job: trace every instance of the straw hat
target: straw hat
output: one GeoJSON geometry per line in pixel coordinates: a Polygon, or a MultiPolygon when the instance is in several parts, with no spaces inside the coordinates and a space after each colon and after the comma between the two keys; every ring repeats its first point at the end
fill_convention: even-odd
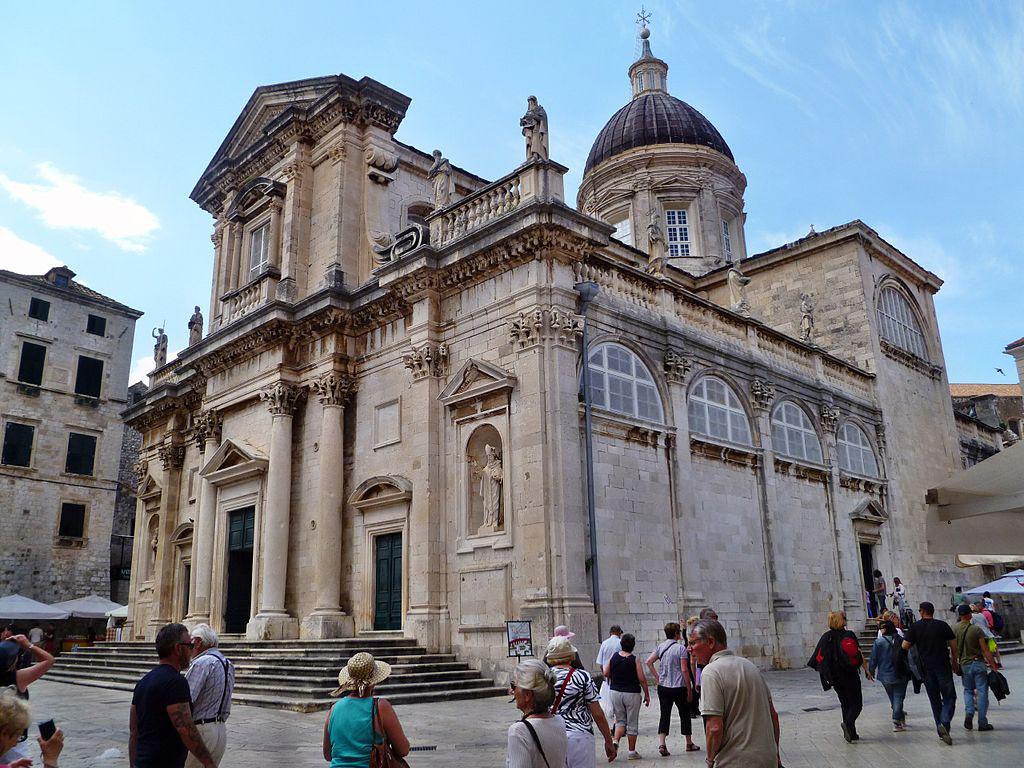
{"type": "Polygon", "coordinates": [[[567,626],[563,625],[559,625],[555,627],[553,634],[554,637],[563,637],[569,639],[573,638],[576,634],[569,630],[567,626]]]}
{"type": "Polygon", "coordinates": [[[376,661],[370,653],[360,652],[351,657],[344,668],[339,672],[338,679],[339,687],[331,692],[330,696],[340,696],[343,692],[362,689],[372,685],[376,685],[389,677],[391,673],[391,666],[384,662],[376,661]]]}
{"type": "Polygon", "coordinates": [[[560,664],[573,661],[577,653],[577,648],[573,646],[568,638],[563,636],[555,636],[549,642],[546,651],[545,657],[548,662],[552,664],[560,664]]]}

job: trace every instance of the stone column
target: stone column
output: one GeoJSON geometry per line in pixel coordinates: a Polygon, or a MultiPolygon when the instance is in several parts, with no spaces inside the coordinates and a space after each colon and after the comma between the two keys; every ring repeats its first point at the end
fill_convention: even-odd
{"type": "Polygon", "coordinates": [[[241,270],[242,234],[243,232],[241,224],[236,222],[231,224],[231,236],[230,257],[228,261],[228,269],[226,291],[232,291],[237,289],[239,285],[239,277],[241,270]]]}
{"type": "Polygon", "coordinates": [[[263,512],[260,564],[260,584],[257,615],[247,624],[247,636],[251,639],[290,639],[298,636],[298,621],[287,613],[285,605],[289,540],[292,455],[292,430],[293,412],[303,394],[300,388],[287,382],[279,381],[259,392],[261,399],[266,403],[271,415],[269,463],[263,512]]]}
{"type": "Polygon", "coordinates": [[[128,615],[122,634],[124,640],[136,639],[136,634],[139,621],[137,613],[137,600],[139,584],[143,578],[143,564],[145,547],[144,540],[146,536],[144,528],[146,520],[145,503],[142,498],[148,473],[148,461],[142,459],[133,467],[137,480],[137,496],[135,518],[135,533],[133,542],[129,590],[128,615]]]}
{"type": "Polygon", "coordinates": [[[159,535],[154,567],[153,603],[146,633],[147,640],[154,638],[159,629],[170,620],[174,588],[173,545],[171,538],[177,523],[181,473],[186,447],[180,443],[169,442],[159,447],[158,453],[163,469],[161,485],[162,489],[159,510],[159,535]]]}
{"type": "MultiPolygon", "coordinates": [[[[216,489],[205,477],[201,477],[197,514],[193,530],[192,571],[192,592],[190,607],[189,624],[210,623],[210,600],[211,596],[216,512],[216,489]]],[[[195,421],[195,438],[203,455],[204,461],[208,461],[219,448],[221,416],[213,410],[197,414],[195,421]]]]}
{"type": "Polygon", "coordinates": [[[218,220],[215,225],[215,231],[211,236],[211,240],[214,246],[214,253],[211,295],[209,313],[210,331],[215,330],[217,323],[217,319],[220,315],[219,306],[219,297],[222,291],[222,280],[224,252],[225,230],[226,228],[222,220],[218,220]]]}
{"type": "MultiPolygon", "coordinates": [[[[820,404],[819,412],[823,435],[823,459],[830,467],[829,477],[825,485],[826,506],[831,530],[833,564],[835,575],[833,598],[830,606],[832,610],[848,610],[845,595],[840,543],[836,515],[835,488],[839,482],[839,473],[837,451],[837,429],[840,412],[832,403],[820,404]]],[[[862,600],[850,600],[854,608],[863,605],[862,600]]]]}
{"type": "Polygon", "coordinates": [[[271,213],[270,222],[270,239],[268,267],[280,269],[281,263],[281,227],[283,204],[278,198],[272,198],[270,204],[271,213]]]}
{"type": "Polygon", "coordinates": [[[354,380],[346,374],[330,371],[313,380],[313,386],[323,407],[323,418],[319,452],[320,457],[316,546],[314,565],[314,580],[316,599],[314,611],[303,619],[301,629],[302,638],[319,639],[337,637],[350,637],[354,635],[354,623],[352,617],[341,610],[341,560],[345,490],[344,485],[344,420],[345,406],[353,390],[354,380]]]}

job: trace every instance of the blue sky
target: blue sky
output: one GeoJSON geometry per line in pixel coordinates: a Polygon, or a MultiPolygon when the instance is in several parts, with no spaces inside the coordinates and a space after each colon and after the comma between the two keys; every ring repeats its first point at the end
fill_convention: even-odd
{"type": "MultiPolygon", "coordinates": [[[[412,3],[305,2],[187,3],[9,3],[4,7],[5,44],[0,50],[0,104],[0,268],[39,273],[58,261],[69,264],[89,286],[144,311],[135,338],[136,375],[145,368],[152,351],[151,328],[166,320],[171,352],[184,346],[192,305],[209,303],[212,219],[187,196],[250,94],[259,85],[335,73],[373,77],[413,98],[398,138],[428,151],[439,146],[454,163],[492,179],[521,162],[520,118],[528,95],[536,93],[550,116],[552,157],[571,167],[566,192],[572,200],[590,144],[608,117],[630,98],[626,70],[637,53],[635,6],[621,2],[509,3],[412,3]]],[[[671,2],[651,2],[653,51],[670,64],[669,91],[701,110],[724,135],[747,178],[747,246],[751,253],[860,217],[917,261],[947,281],[936,303],[951,381],[1013,382],[1012,360],[1000,351],[1024,332],[1021,321],[1024,160],[1020,149],[1024,112],[1024,3],[671,2]]]]}

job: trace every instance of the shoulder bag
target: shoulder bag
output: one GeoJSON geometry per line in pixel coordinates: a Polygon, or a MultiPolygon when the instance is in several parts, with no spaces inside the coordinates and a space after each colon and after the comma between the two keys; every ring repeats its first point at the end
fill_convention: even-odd
{"type": "Polygon", "coordinates": [[[527,717],[525,715],[521,721],[527,728],[547,768],[551,768],[550,764],[547,759],[538,736],[534,728],[528,721],[527,717]]]}
{"type": "Polygon", "coordinates": [[[405,759],[398,756],[388,741],[386,734],[380,722],[378,706],[378,698],[374,696],[372,705],[371,726],[373,733],[373,743],[370,758],[370,768],[408,768],[408,764],[405,759]],[[381,738],[378,743],[378,734],[381,738]]]}

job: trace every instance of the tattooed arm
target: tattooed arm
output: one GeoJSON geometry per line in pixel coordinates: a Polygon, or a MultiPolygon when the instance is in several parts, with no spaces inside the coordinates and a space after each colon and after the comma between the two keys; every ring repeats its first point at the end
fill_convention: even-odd
{"type": "Polygon", "coordinates": [[[204,743],[193,721],[190,704],[186,703],[176,703],[167,707],[168,714],[183,743],[191,754],[206,768],[218,768],[204,743]]]}

